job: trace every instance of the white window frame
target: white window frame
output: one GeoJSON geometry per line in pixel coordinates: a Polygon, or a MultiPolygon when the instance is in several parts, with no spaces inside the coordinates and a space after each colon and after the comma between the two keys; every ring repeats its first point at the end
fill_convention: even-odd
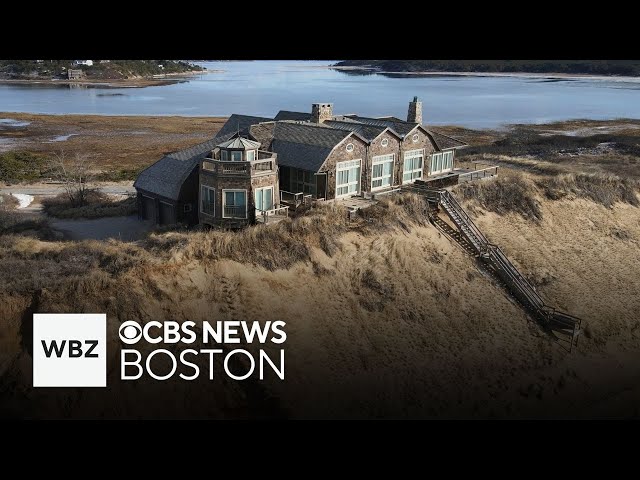
{"type": "Polygon", "coordinates": [[[344,198],[356,195],[360,193],[362,187],[361,183],[362,171],[362,163],[361,159],[356,159],[347,161],[339,162],[336,165],[335,195],[336,198],[344,198]],[[357,165],[359,169],[359,175],[357,180],[347,182],[347,183],[338,185],[338,171],[349,170],[357,165]],[[338,188],[344,187],[348,187],[353,184],[357,184],[357,188],[355,192],[348,192],[342,195],[338,195],[338,188]]]}
{"type": "Polygon", "coordinates": [[[382,139],[381,144],[382,147],[387,147],[389,142],[387,138],[383,138],[385,139],[382,139]]]}
{"type": "Polygon", "coordinates": [[[352,143],[348,143],[345,148],[347,152],[352,152],[354,149],[354,144],[352,143]]]}
{"type": "Polygon", "coordinates": [[[371,181],[371,191],[373,191],[391,187],[393,184],[393,179],[395,167],[395,154],[387,154],[385,155],[375,156],[372,158],[371,181]],[[390,161],[392,165],[390,174],[384,174],[384,166],[383,169],[383,175],[379,177],[374,177],[373,175],[374,165],[383,165],[389,163],[390,161]],[[384,180],[385,178],[389,178],[389,184],[380,186],[374,187],[373,183],[377,180],[384,180]],[[391,160],[388,158],[391,157],[391,160]]]}
{"type": "MultiPolygon", "coordinates": [[[[271,191],[271,195],[272,207],[270,210],[275,206],[274,191],[274,187],[272,186],[266,186],[268,187],[264,187],[256,188],[254,191],[254,205],[256,202],[256,198],[258,191],[261,191],[270,189],[271,191]]],[[[256,205],[256,211],[260,212],[263,210],[259,210],[256,205]]]]}
{"type": "Polygon", "coordinates": [[[424,162],[424,149],[418,149],[404,152],[403,157],[403,175],[402,182],[403,184],[412,183],[416,180],[423,178],[424,162]],[[421,166],[420,168],[411,170],[406,170],[406,163],[408,159],[417,158],[422,156],[421,166]],[[411,178],[407,180],[405,179],[405,175],[411,173],[411,178]],[[414,174],[419,173],[419,176],[414,174]]]}
{"type": "Polygon", "coordinates": [[[222,218],[233,218],[246,219],[247,217],[248,202],[247,195],[247,189],[222,189],[222,218]],[[225,215],[226,199],[226,193],[230,192],[243,192],[245,195],[245,208],[244,217],[231,217],[225,215]]]}
{"type": "Polygon", "coordinates": [[[445,150],[447,151],[435,152],[430,156],[429,175],[434,175],[448,172],[453,170],[454,156],[455,156],[453,150],[445,150]]]}
{"type": "Polygon", "coordinates": [[[200,192],[200,212],[206,215],[216,216],[215,215],[215,209],[216,203],[215,188],[205,185],[201,185],[200,192]],[[204,197],[203,196],[203,189],[205,189],[209,190],[213,192],[213,212],[209,213],[209,212],[204,211],[203,204],[204,197]]]}
{"type": "Polygon", "coordinates": [[[246,161],[252,161],[256,160],[257,157],[256,150],[247,150],[246,153],[246,161]],[[249,158],[249,154],[250,154],[254,157],[253,158],[249,158]]]}
{"type": "Polygon", "coordinates": [[[412,139],[413,143],[417,143],[419,140],[419,135],[416,133],[412,135],[412,139]]]}

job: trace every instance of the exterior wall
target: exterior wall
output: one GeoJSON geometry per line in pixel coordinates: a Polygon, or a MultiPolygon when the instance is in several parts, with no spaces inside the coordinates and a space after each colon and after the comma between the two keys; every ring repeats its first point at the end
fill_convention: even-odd
{"type": "Polygon", "coordinates": [[[404,161],[403,154],[406,151],[421,149],[424,149],[423,168],[423,179],[428,175],[428,162],[430,154],[434,152],[435,148],[432,142],[426,133],[421,128],[417,128],[407,135],[403,140],[400,146],[399,156],[396,168],[397,170],[397,184],[401,186],[403,177],[403,165],[404,161]],[[413,138],[414,134],[418,134],[418,141],[414,143],[413,138]]]}
{"type": "Polygon", "coordinates": [[[176,209],[177,222],[186,224],[193,225],[198,223],[199,173],[199,168],[194,168],[193,172],[188,176],[181,189],[176,209]],[[185,207],[190,204],[190,211],[185,211],[185,207]]]}
{"type": "Polygon", "coordinates": [[[335,198],[336,182],[336,164],[339,162],[360,159],[362,160],[361,169],[361,191],[364,186],[362,175],[367,159],[367,146],[365,142],[355,136],[350,136],[338,145],[335,148],[327,158],[319,170],[319,172],[327,172],[327,200],[335,198]],[[346,146],[350,143],[354,144],[354,148],[352,152],[346,152],[346,146]]]}
{"type": "MultiPolygon", "coordinates": [[[[176,223],[176,216],[180,210],[179,206],[179,202],[146,191],[141,189],[137,189],[137,205],[138,219],[154,220],[154,224],[170,224],[168,223],[160,223],[161,218],[160,205],[161,202],[172,207],[174,213],[171,217],[171,223],[176,223]],[[145,197],[148,198],[147,204],[152,204],[153,212],[147,212],[145,209],[145,197]]],[[[177,222],[180,222],[179,216],[177,222]]]]}
{"type": "Polygon", "coordinates": [[[254,190],[261,187],[274,186],[274,204],[279,204],[279,193],[278,176],[277,171],[270,173],[251,177],[245,176],[217,176],[201,171],[198,192],[198,196],[197,209],[200,222],[211,225],[232,224],[247,224],[255,222],[255,201],[254,190]],[[223,190],[231,189],[246,190],[247,194],[247,219],[231,219],[223,218],[223,190]],[[214,215],[209,215],[201,211],[201,185],[209,186],[215,189],[215,210],[214,215]]]}
{"type": "Polygon", "coordinates": [[[392,181],[392,185],[395,185],[399,183],[397,175],[399,156],[400,140],[395,136],[387,132],[386,132],[381,135],[372,141],[367,150],[367,157],[366,166],[363,166],[362,179],[362,189],[366,192],[371,192],[372,173],[373,157],[376,156],[390,154],[395,154],[394,165],[394,169],[392,181]],[[382,140],[387,139],[389,144],[385,147],[382,146],[382,140]]]}

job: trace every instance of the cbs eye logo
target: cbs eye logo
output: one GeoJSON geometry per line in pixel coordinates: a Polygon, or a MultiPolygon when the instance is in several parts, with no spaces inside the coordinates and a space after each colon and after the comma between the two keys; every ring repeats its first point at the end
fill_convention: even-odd
{"type": "Polygon", "coordinates": [[[119,329],[119,335],[122,342],[126,344],[131,345],[137,343],[141,338],[143,333],[141,327],[134,321],[126,321],[122,323],[119,329]]]}

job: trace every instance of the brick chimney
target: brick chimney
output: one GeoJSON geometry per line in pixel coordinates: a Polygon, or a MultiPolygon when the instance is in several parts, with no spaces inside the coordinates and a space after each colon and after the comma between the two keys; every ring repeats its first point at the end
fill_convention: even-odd
{"type": "Polygon", "coordinates": [[[322,123],[326,120],[332,119],[333,115],[333,103],[312,103],[311,121],[314,123],[322,123]]]}
{"type": "Polygon", "coordinates": [[[422,124],[422,102],[418,100],[418,96],[414,96],[413,101],[409,103],[408,113],[407,118],[407,122],[417,123],[422,124]]]}

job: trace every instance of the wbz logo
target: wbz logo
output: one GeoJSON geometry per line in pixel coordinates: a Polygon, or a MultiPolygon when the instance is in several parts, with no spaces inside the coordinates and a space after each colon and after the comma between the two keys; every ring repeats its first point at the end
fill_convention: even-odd
{"type": "Polygon", "coordinates": [[[33,387],[106,387],[106,314],[34,314],[33,325],[33,387]]]}

